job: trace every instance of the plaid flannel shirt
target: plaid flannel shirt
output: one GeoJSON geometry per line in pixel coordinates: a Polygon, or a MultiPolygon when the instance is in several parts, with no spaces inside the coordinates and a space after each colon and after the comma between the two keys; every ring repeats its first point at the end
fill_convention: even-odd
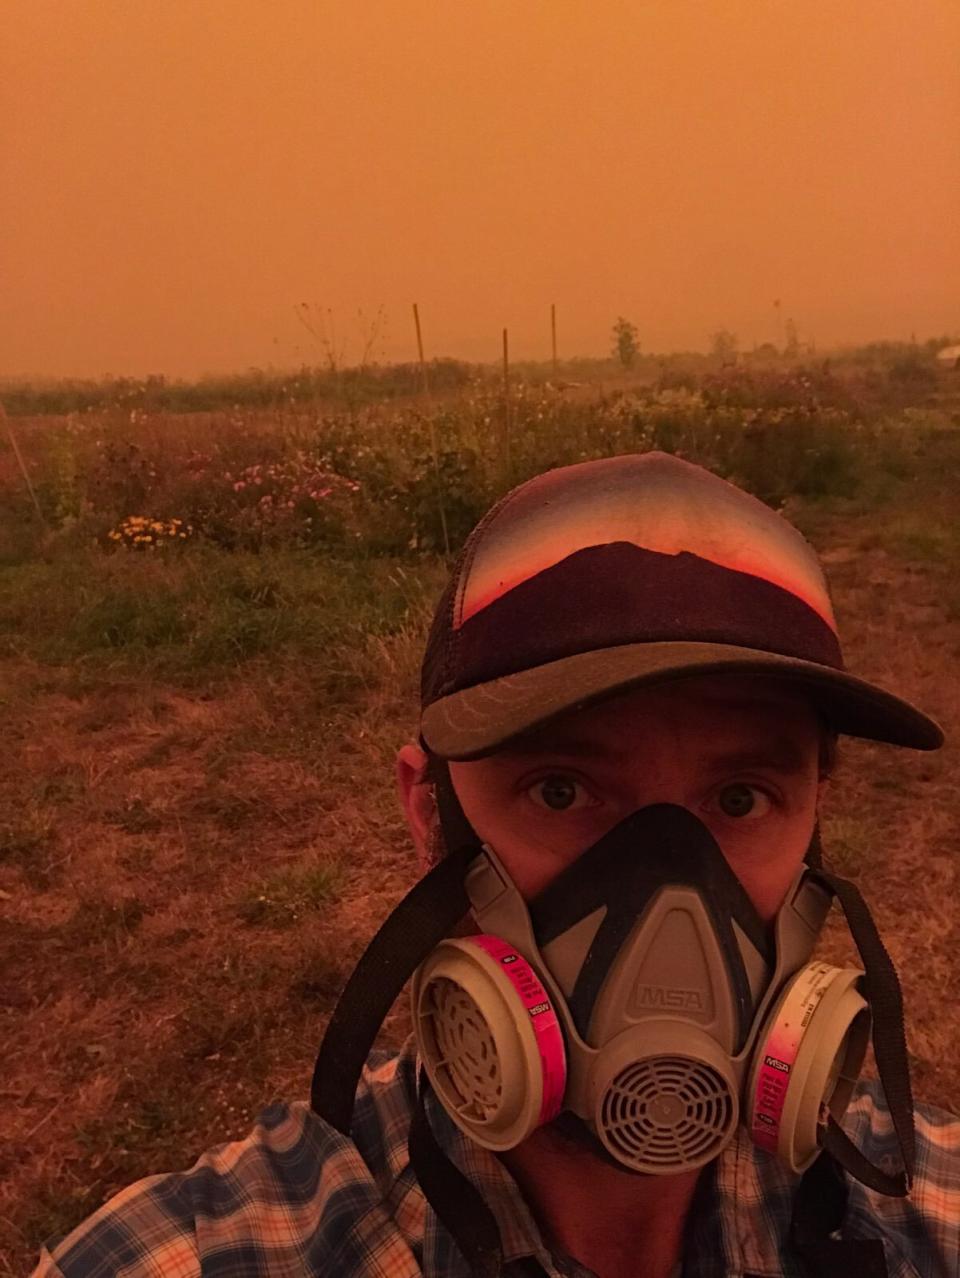
{"type": "MultiPolygon", "coordinates": [[[[247,1138],[210,1149],[187,1172],[149,1176],[117,1194],[65,1238],[48,1241],[31,1278],[194,1278],[197,1274],[222,1278],[298,1278],[318,1274],[349,1278],[470,1278],[462,1255],[425,1200],[407,1158],[407,1136],[416,1099],[417,1059],[411,1043],[397,1056],[372,1056],[359,1087],[351,1140],[330,1128],[302,1102],[268,1106],[247,1138]]],[[[708,1185],[687,1225],[683,1267],[684,1278],[793,1278],[799,1271],[785,1244],[797,1179],[740,1133],[711,1168],[708,1185]]],[[[909,1199],[886,1199],[852,1180],[843,1237],[882,1239],[890,1278],[958,1278],[960,1261],[960,1120],[922,1105],[916,1111],[917,1150],[916,1179],[909,1199]]],[[[464,1137],[434,1102],[428,1112],[442,1148],[480,1190],[499,1223],[508,1275],[527,1257],[534,1257],[550,1278],[587,1278],[588,1271],[571,1260],[552,1256],[517,1186],[499,1160],[464,1137]]],[[[876,1083],[863,1083],[844,1120],[844,1128],[878,1166],[892,1166],[897,1156],[890,1116],[876,1083]]]]}

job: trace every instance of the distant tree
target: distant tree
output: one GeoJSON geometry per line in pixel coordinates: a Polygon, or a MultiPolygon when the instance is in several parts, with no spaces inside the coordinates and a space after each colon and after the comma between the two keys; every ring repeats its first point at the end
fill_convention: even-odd
{"type": "Polygon", "coordinates": [[[640,350],[637,327],[625,318],[620,316],[613,327],[614,346],[612,351],[624,368],[631,368],[635,362],[640,350]]]}
{"type": "Polygon", "coordinates": [[[728,330],[721,328],[713,333],[711,337],[711,352],[721,363],[726,364],[735,362],[739,346],[737,335],[728,330]]]}

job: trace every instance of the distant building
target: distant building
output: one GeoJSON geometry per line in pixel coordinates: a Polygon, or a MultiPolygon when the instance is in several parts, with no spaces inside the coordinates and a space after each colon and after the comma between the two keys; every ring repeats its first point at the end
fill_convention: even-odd
{"type": "Polygon", "coordinates": [[[960,368],[960,344],[954,344],[943,348],[937,352],[937,361],[955,368],[960,368]]]}

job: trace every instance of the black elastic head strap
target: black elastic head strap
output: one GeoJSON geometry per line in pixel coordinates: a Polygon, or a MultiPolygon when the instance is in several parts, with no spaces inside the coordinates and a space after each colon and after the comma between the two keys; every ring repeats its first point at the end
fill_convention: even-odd
{"type": "Polygon", "coordinates": [[[426,1108],[426,1099],[429,1086],[425,1072],[421,1066],[418,1082],[418,1101],[412,1119],[408,1140],[410,1161],[417,1180],[428,1202],[461,1251],[475,1278],[493,1278],[500,1273],[503,1261],[501,1239],[495,1217],[478,1190],[443,1151],[432,1130],[426,1108]]]}
{"type": "Polygon", "coordinates": [[[463,845],[416,883],[375,934],[348,981],[332,1015],[317,1056],[311,1088],[311,1109],[344,1134],[349,1134],[358,1081],[379,1029],[410,976],[443,938],[447,936],[470,907],[464,884],[466,869],[478,849],[463,845]]]}
{"type": "Polygon", "coordinates": [[[873,1167],[832,1119],[828,1123],[822,1146],[853,1175],[876,1192],[903,1198],[909,1191],[915,1166],[915,1142],[913,1104],[905,1036],[902,997],[896,970],[884,946],[862,895],[852,882],[821,869],[814,872],[840,902],[855,942],[864,961],[864,994],[872,1012],[872,1040],[880,1078],[901,1152],[903,1170],[894,1176],[873,1167]]]}
{"type": "MultiPolygon", "coordinates": [[[[316,1061],[311,1090],[311,1109],[344,1134],[349,1134],[359,1078],[379,1028],[409,977],[468,911],[470,905],[464,884],[467,870],[481,846],[460,807],[445,762],[431,758],[431,780],[435,781],[438,809],[447,855],[411,889],[373,937],[347,984],[332,1015],[316,1061]]],[[[425,1105],[429,1085],[422,1067],[418,1079],[418,1099],[412,1117],[407,1143],[412,1167],[426,1198],[462,1252],[476,1278],[495,1278],[502,1268],[502,1249],[496,1219],[478,1192],[441,1149],[430,1127],[425,1105]]]]}
{"type": "Polygon", "coordinates": [[[803,1175],[795,1195],[789,1234],[791,1248],[801,1259],[810,1278],[889,1278],[881,1239],[844,1239],[831,1236],[842,1227],[848,1200],[848,1186],[842,1170],[829,1153],[823,1153],[803,1175]]]}

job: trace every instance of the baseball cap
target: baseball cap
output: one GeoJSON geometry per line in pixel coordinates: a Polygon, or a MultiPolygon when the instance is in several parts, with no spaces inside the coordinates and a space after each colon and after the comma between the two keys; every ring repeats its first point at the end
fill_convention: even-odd
{"type": "Polygon", "coordinates": [[[846,671],[827,586],[814,550],[796,529],[768,506],[702,467],[659,451],[613,457],[550,470],[516,487],[495,505],[469,535],[435,613],[421,670],[421,736],[427,748],[442,759],[477,759],[560,715],[638,685],[723,672],[773,677],[796,684],[837,732],[923,750],[937,749],[944,740],[939,725],[907,701],[846,671]]]}

